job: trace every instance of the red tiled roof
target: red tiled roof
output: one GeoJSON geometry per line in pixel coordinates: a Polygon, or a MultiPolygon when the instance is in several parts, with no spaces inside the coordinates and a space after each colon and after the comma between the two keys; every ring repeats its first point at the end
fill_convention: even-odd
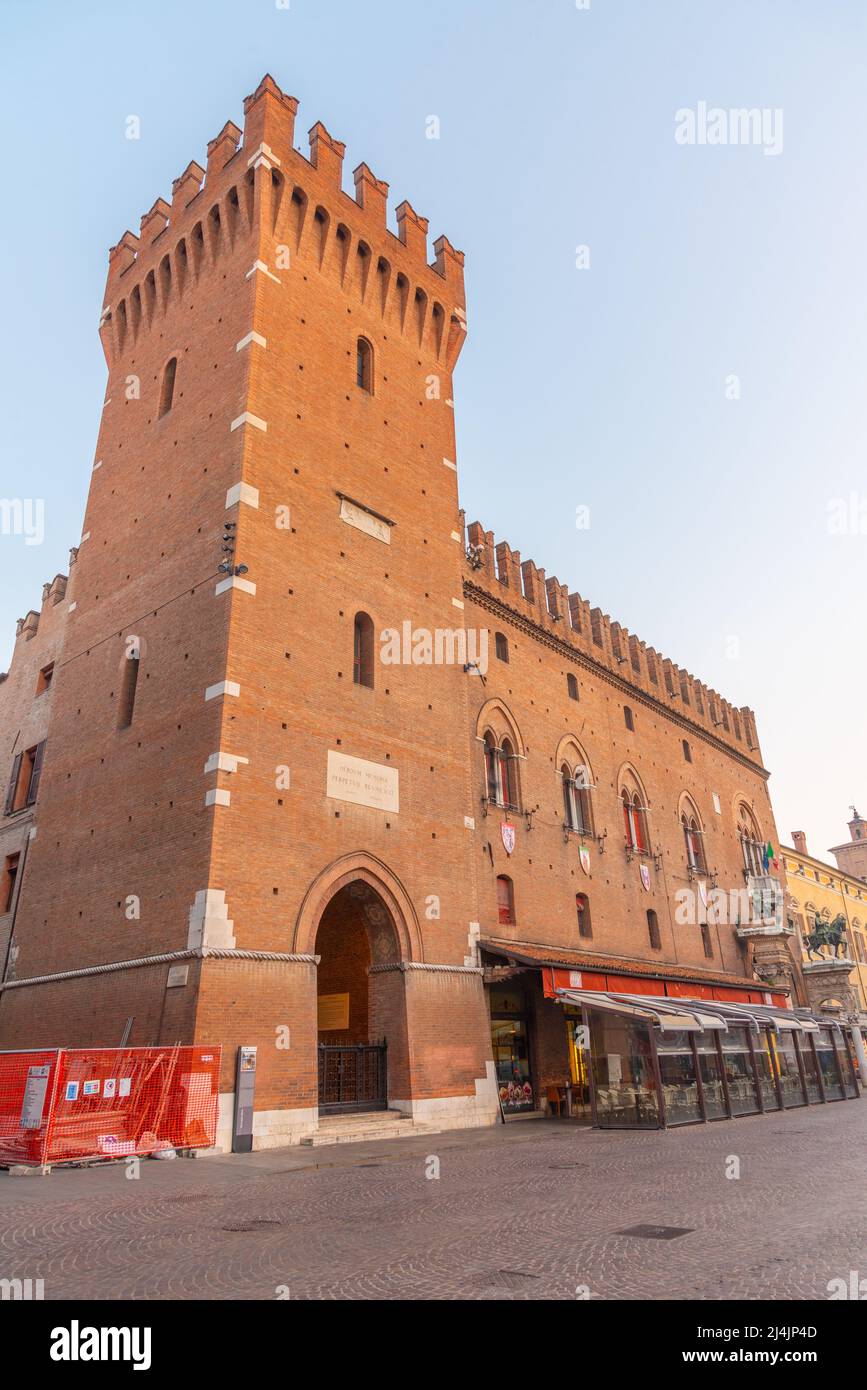
{"type": "MultiPolygon", "coordinates": [[[[493,954],[510,958],[520,963],[538,967],[547,966],[556,968],[594,970],[619,975],[629,975],[733,986],[741,988],[769,988],[753,978],[697,967],[595,954],[573,949],[528,942],[508,941],[502,938],[480,939],[480,948],[493,954]]],[[[775,985],[776,992],[783,992],[775,985]]]]}

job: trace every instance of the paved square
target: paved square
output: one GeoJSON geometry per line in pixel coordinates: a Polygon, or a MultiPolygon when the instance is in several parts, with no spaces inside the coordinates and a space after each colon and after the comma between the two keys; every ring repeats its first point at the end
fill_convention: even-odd
{"type": "Polygon", "coordinates": [[[659,1133],[603,1133],[543,1120],[404,1141],[141,1164],[140,1178],[129,1180],[124,1163],[26,1178],[0,1174],[0,1278],[44,1278],[46,1299],[305,1299],[574,1300],[585,1287],[593,1299],[827,1299],[828,1280],[867,1274],[867,1187],[864,1180],[867,1100],[659,1133]],[[649,1239],[624,1233],[633,1226],[691,1228],[675,1240],[649,1239]]]}

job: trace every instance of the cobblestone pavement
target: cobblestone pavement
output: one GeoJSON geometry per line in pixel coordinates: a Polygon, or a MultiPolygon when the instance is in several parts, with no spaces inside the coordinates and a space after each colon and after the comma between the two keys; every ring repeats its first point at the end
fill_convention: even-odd
{"type": "Polygon", "coordinates": [[[275,1299],[282,1288],[291,1299],[574,1299],[581,1285],[596,1299],[826,1299],[828,1280],[867,1272],[867,1098],[854,1102],[659,1133],[603,1133],[546,1120],[376,1144],[142,1163],[138,1180],[129,1180],[123,1163],[23,1178],[0,1173],[0,1278],[43,1278],[46,1299],[275,1299]],[[688,1233],[666,1240],[623,1234],[636,1225],[687,1228],[688,1233]],[[431,1155],[439,1158],[440,1178],[428,1178],[431,1155]],[[740,1160],[740,1178],[727,1178],[733,1156],[740,1160]]]}

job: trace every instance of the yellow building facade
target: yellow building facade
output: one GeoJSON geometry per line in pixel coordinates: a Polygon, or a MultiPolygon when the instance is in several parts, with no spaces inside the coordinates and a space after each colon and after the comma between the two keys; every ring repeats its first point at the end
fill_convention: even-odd
{"type": "Polygon", "coordinates": [[[830,945],[822,945],[809,954],[807,937],[823,924],[829,925],[842,916],[845,921],[845,935],[837,954],[845,954],[855,963],[849,979],[862,1011],[867,1012],[867,883],[811,856],[807,851],[805,836],[799,831],[793,837],[796,842],[794,847],[782,846],[780,852],[784,860],[787,882],[787,912],[789,925],[798,932],[804,965],[820,958],[833,959],[834,951],[830,945]]]}

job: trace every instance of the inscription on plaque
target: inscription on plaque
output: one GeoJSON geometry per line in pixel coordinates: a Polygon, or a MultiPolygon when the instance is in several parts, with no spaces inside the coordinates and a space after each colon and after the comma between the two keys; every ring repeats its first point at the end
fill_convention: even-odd
{"type": "Polygon", "coordinates": [[[386,544],[390,545],[391,533],[391,527],[387,522],[373,515],[345,498],[340,498],[340,516],[343,521],[386,544]]]}
{"type": "Polygon", "coordinates": [[[326,795],[335,799],[381,810],[399,812],[399,775],[397,769],[377,764],[333,751],[328,751],[326,795]]]}

